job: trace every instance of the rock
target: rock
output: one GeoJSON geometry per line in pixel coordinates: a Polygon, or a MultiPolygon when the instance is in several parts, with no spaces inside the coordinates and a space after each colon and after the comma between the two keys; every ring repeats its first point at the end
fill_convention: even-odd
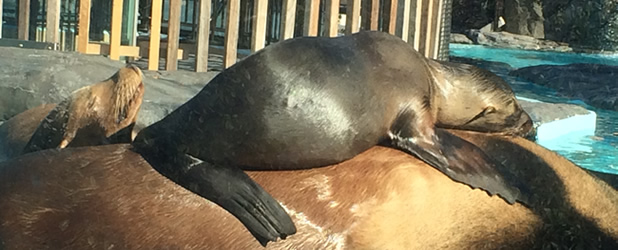
{"type": "Polygon", "coordinates": [[[451,43],[470,44],[474,44],[474,42],[465,35],[464,34],[456,33],[451,33],[450,37],[450,41],[451,43]]]}
{"type": "Polygon", "coordinates": [[[534,102],[522,100],[518,100],[518,102],[522,107],[531,117],[535,124],[536,125],[551,122],[557,120],[563,119],[577,115],[584,115],[589,113],[590,111],[578,105],[572,104],[558,103],[554,103],[534,102]]]}
{"type": "Polygon", "coordinates": [[[559,0],[548,1],[543,0],[543,10],[545,18],[545,37],[552,40],[566,42],[577,49],[606,50],[618,50],[618,9],[618,1],[612,0],[563,1],[559,0]]]}
{"type": "Polygon", "coordinates": [[[452,6],[452,31],[460,33],[470,29],[480,29],[489,23],[494,22],[496,6],[503,3],[503,7],[498,7],[498,16],[502,15],[507,23],[502,29],[511,33],[546,39],[570,44],[573,49],[587,51],[618,51],[618,1],[612,0],[567,1],[559,0],[454,0],[452,6]]]}
{"type": "Polygon", "coordinates": [[[546,40],[537,39],[529,36],[513,34],[508,32],[483,32],[479,30],[468,30],[466,33],[467,37],[471,39],[475,44],[498,47],[523,49],[532,50],[558,51],[562,52],[571,51],[573,50],[567,44],[546,40]]]}
{"type": "Polygon", "coordinates": [[[464,32],[465,30],[472,29],[480,29],[493,21],[494,15],[494,1],[490,0],[452,0],[452,21],[451,32],[458,33],[464,32]]]}
{"type": "Polygon", "coordinates": [[[540,0],[512,0],[510,1],[504,1],[504,18],[506,22],[504,30],[511,33],[528,36],[536,38],[545,38],[544,29],[544,22],[542,4],[540,0]]]}
{"type": "MultiPolygon", "coordinates": [[[[98,82],[108,78],[125,64],[121,62],[114,61],[102,56],[86,55],[73,52],[68,52],[0,47],[0,102],[0,120],[5,120],[19,113],[44,103],[56,103],[80,87],[98,82]]],[[[144,73],[145,95],[138,119],[138,126],[147,126],[163,117],[193,96],[211,79],[218,73],[208,72],[200,73],[185,71],[167,71],[163,72],[146,71],[143,67],[144,73]]]]}
{"type": "Polygon", "coordinates": [[[516,76],[532,82],[552,88],[562,95],[573,98],[581,99],[588,104],[599,108],[618,111],[618,85],[616,85],[616,78],[618,78],[618,66],[613,66],[597,64],[571,64],[569,65],[544,65],[521,68],[511,72],[510,75],[516,76]]]}

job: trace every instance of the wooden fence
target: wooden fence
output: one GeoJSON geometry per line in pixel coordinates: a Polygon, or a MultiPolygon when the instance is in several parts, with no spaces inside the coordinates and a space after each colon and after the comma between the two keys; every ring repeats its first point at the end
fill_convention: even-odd
{"type": "MultiPolygon", "coordinates": [[[[267,0],[253,0],[251,20],[251,40],[250,51],[255,52],[265,46],[268,18],[269,2],[280,2],[280,40],[293,38],[296,25],[302,25],[302,36],[317,36],[319,30],[323,36],[337,36],[340,16],[340,6],[345,4],[345,34],[358,32],[361,28],[371,30],[382,30],[399,36],[427,57],[438,58],[439,52],[445,48],[444,34],[449,32],[443,22],[451,19],[445,13],[450,14],[450,0],[291,0],[271,1],[267,0]],[[297,24],[298,5],[303,16],[302,24],[297,24]]],[[[123,9],[123,0],[112,0],[111,25],[109,43],[91,42],[89,38],[91,0],[79,0],[79,17],[77,39],[77,51],[82,53],[107,55],[114,60],[119,60],[121,56],[135,57],[148,56],[148,70],[159,70],[159,55],[165,55],[165,70],[176,70],[179,58],[186,52],[179,49],[181,25],[181,8],[182,0],[169,0],[169,15],[167,29],[167,38],[163,48],[161,41],[161,27],[163,0],[151,0],[149,41],[138,46],[121,45],[121,36],[123,9]],[[147,54],[139,51],[147,51],[147,54]]],[[[199,1],[197,14],[197,32],[195,42],[188,45],[184,44],[183,48],[195,54],[195,72],[207,71],[209,51],[214,51],[210,45],[212,1],[199,1]]],[[[225,31],[223,49],[223,64],[226,68],[235,63],[239,56],[238,46],[241,0],[226,0],[225,5],[225,31]]],[[[55,32],[45,32],[45,42],[59,43],[60,0],[47,0],[46,19],[46,30],[55,32]]],[[[28,40],[30,0],[19,0],[18,25],[18,39],[28,40]]]]}

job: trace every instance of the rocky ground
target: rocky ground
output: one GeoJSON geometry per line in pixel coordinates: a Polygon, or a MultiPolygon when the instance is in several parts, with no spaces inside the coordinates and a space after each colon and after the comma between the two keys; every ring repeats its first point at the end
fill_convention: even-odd
{"type": "Polygon", "coordinates": [[[466,30],[465,34],[455,33],[451,34],[451,42],[467,44],[474,44],[506,48],[552,51],[563,52],[569,52],[574,50],[568,44],[547,40],[534,38],[530,36],[514,34],[507,32],[499,32],[483,31],[476,29],[466,30]]]}
{"type": "Polygon", "coordinates": [[[568,97],[582,100],[588,104],[599,108],[618,111],[618,84],[615,82],[618,77],[618,67],[614,66],[594,64],[572,64],[568,65],[544,65],[521,68],[513,71],[509,74],[525,79],[529,81],[555,89],[561,94],[568,97]]]}

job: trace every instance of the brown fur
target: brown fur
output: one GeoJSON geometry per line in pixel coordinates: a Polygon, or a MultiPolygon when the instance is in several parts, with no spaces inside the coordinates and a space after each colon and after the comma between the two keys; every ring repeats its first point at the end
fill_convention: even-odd
{"type": "MultiPolygon", "coordinates": [[[[267,246],[273,249],[538,249],[550,247],[588,249],[615,249],[618,238],[618,192],[560,156],[529,141],[519,138],[507,138],[467,132],[457,132],[503,162],[510,171],[527,184],[535,195],[529,209],[519,204],[509,205],[497,197],[489,197],[486,193],[452,181],[444,175],[415,158],[399,151],[382,147],[375,147],[350,160],[334,166],[306,170],[249,172],[250,176],[284,205],[296,224],[299,233],[267,246]]],[[[129,150],[129,145],[106,146],[43,151],[18,158],[0,165],[0,236],[0,240],[7,249],[259,249],[259,245],[240,223],[219,207],[176,185],[156,172],[138,155],[129,150]]]]}
{"type": "Polygon", "coordinates": [[[57,104],[43,104],[18,114],[8,120],[0,125],[0,161],[20,155],[23,149],[41,122],[45,117],[57,104]]]}
{"type": "Polygon", "coordinates": [[[54,147],[63,148],[70,146],[83,146],[103,144],[104,140],[124,128],[135,123],[144,93],[141,70],[133,65],[121,69],[107,80],[88,86],[83,87],[75,91],[66,99],[55,107],[40,124],[25,148],[25,153],[54,147]]]}

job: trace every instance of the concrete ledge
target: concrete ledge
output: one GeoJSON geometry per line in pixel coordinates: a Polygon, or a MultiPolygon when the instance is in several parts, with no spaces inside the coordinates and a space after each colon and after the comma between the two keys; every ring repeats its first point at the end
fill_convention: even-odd
{"type": "Polygon", "coordinates": [[[521,97],[517,97],[520,104],[530,115],[534,122],[534,125],[537,130],[537,143],[552,150],[566,150],[591,151],[591,148],[584,146],[577,142],[582,139],[590,136],[594,136],[596,129],[596,123],[597,117],[596,113],[574,104],[557,104],[541,102],[537,100],[521,97]]]}

